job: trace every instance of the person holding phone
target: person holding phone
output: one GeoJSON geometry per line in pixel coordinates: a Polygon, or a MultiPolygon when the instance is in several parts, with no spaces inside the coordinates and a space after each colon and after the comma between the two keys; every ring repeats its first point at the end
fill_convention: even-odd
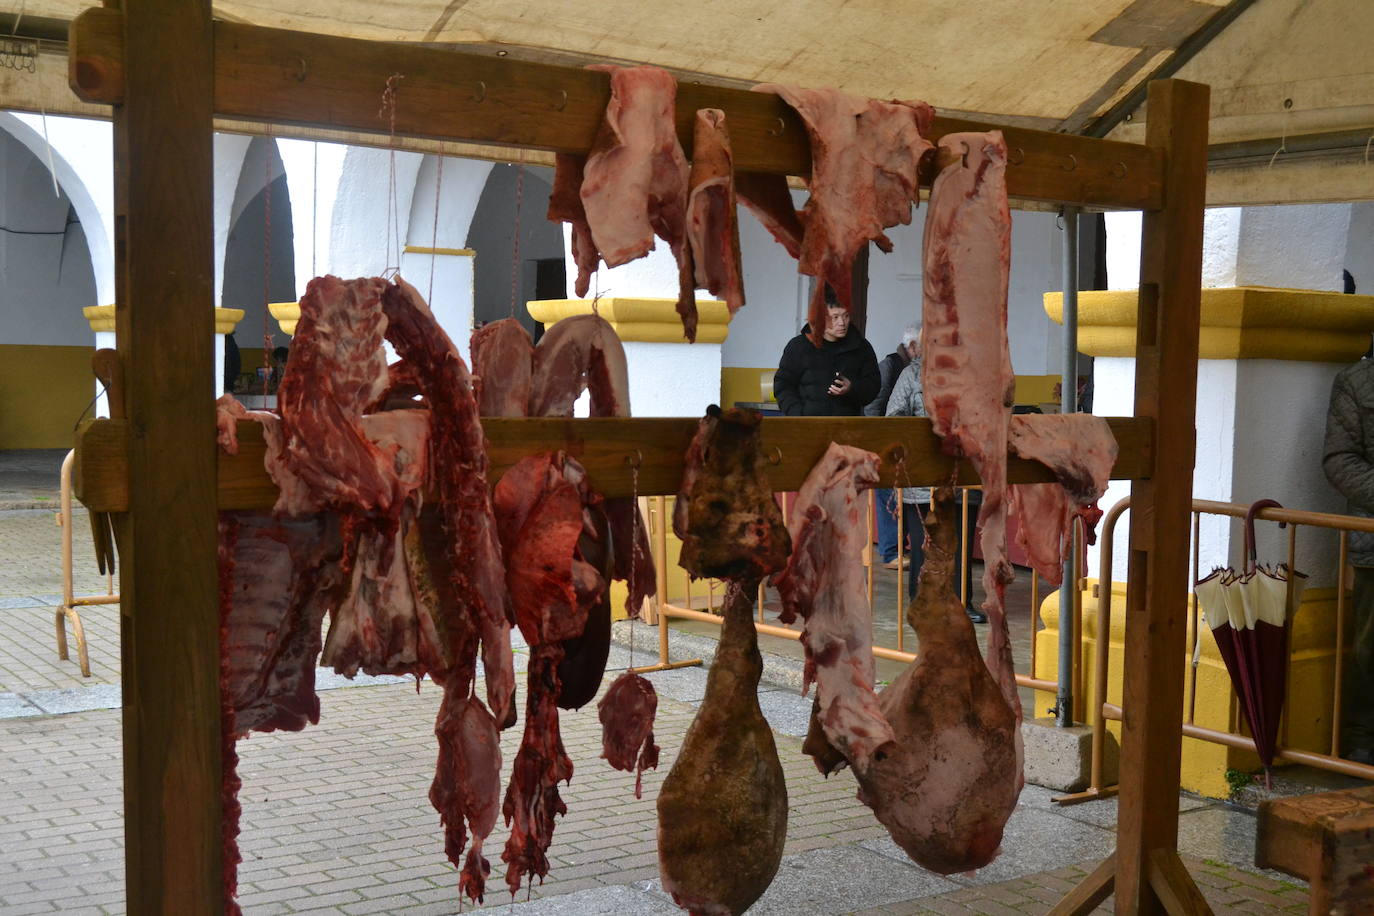
{"type": "Polygon", "coordinates": [[[821,347],[815,346],[808,337],[809,323],[785,346],[774,380],[774,393],[780,409],[786,416],[862,416],[865,406],[876,398],[881,387],[879,368],[874,350],[858,330],[851,327],[849,311],[839,305],[831,288],[827,286],[825,292],[827,314],[821,347]]]}

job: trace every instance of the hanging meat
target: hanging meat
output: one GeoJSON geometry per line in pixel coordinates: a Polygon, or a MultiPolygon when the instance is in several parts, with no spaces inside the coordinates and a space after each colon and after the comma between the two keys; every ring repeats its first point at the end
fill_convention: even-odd
{"type": "Polygon", "coordinates": [[[506,883],[514,895],[527,875],[546,876],[549,869],[546,853],[552,839],[556,816],[567,812],[556,785],[571,779],[573,768],[560,739],[557,701],[560,693],[559,665],[563,660],[565,642],[582,636],[589,607],[603,600],[608,584],[604,559],[599,570],[578,549],[585,535],[597,536],[594,520],[602,499],[591,490],[581,466],[561,452],[527,457],[506,472],[498,482],[494,496],[498,525],[507,560],[506,577],[518,625],[530,648],[524,736],[502,810],[512,831],[502,858],[508,863],[506,883]]]}
{"type": "Polygon", "coordinates": [[[603,757],[616,769],[636,772],[635,797],[640,799],[642,788],[642,772],[646,769],[657,769],[660,748],[654,743],[653,725],[657,704],[657,696],[652,684],[646,679],[632,672],[626,672],[614,681],[598,705],[599,718],[603,727],[603,757]]]}
{"type": "Polygon", "coordinates": [[[473,331],[469,342],[480,415],[484,417],[520,417],[526,415],[531,387],[531,372],[534,348],[528,331],[513,317],[489,323],[473,331]]]}
{"type": "MultiPolygon", "coordinates": [[[[1020,709],[1004,607],[1004,592],[1014,573],[1006,549],[1007,488],[1006,464],[1014,385],[1006,328],[1011,225],[1006,186],[1006,145],[1000,132],[948,134],[940,139],[940,148],[954,154],[952,163],[941,170],[932,187],[924,238],[924,286],[921,378],[926,408],[946,453],[969,458],[980,476],[983,490],[980,542],[984,559],[985,610],[990,620],[987,665],[1020,723],[1020,709]]],[[[1015,773],[1021,773],[1019,754],[1015,773]]]]}
{"type": "Polygon", "coordinates": [[[705,697],[658,796],[660,871],[664,887],[680,907],[704,916],[742,913],[766,891],[781,861],[786,831],[787,791],[771,730],[761,712],[756,692],[763,668],[752,618],[752,599],[763,576],[782,568],[791,545],[763,469],[757,413],[734,408],[723,411],[712,405],[689,449],[674,525],[684,543],[681,563],[692,576],[728,576],[721,640],[708,677],[705,697]]]}
{"type": "Polygon", "coordinates": [[[1001,687],[981,658],[973,627],[957,594],[955,553],[959,527],[954,489],[938,488],[926,524],[925,558],[920,574],[918,595],[907,610],[907,621],[915,630],[921,647],[918,659],[879,695],[879,707],[895,738],[865,766],[854,765],[861,801],[871,807],[897,843],[918,865],[945,875],[984,867],[998,854],[1005,824],[1015,808],[1022,784],[1018,714],[1007,704],[1001,687]]]}
{"type": "MultiPolygon", "coordinates": [[[[717,109],[703,109],[696,113],[693,156],[689,184],[686,233],[689,244],[687,252],[694,278],[693,285],[724,299],[731,315],[744,305],[743,277],[740,254],[733,172],[733,160],[724,112],[717,109]]],[[[683,297],[679,303],[687,339],[695,342],[697,316],[694,299],[683,297]],[[684,304],[690,304],[690,310],[684,310],[684,304]]]]}
{"type": "Polygon", "coordinates": [[[867,769],[874,757],[887,754],[894,739],[892,728],[882,715],[874,688],[875,671],[872,650],[872,614],[867,595],[861,554],[865,544],[865,507],[858,493],[878,484],[878,455],[832,442],[799,490],[789,530],[793,547],[786,568],[773,579],[783,603],[779,621],[790,624],[800,615],[805,622],[801,639],[805,652],[803,693],[815,682],[816,700],[812,732],[802,750],[812,755],[822,773],[828,774],[848,760],[857,769],[867,769]]]}
{"type": "MultiPolygon", "coordinates": [[[[818,278],[808,311],[813,343],[820,347],[825,315],[824,288],[829,283],[844,309],[851,308],[854,259],[870,240],[889,254],[893,246],[882,230],[911,221],[911,206],[919,201],[918,166],[931,145],[925,138],[933,122],[934,110],[922,101],[881,101],[855,96],[832,89],[819,90],[762,83],[754,91],[776,93],[798,112],[807,127],[813,167],[808,183],[810,195],[800,219],[803,229],[797,251],[799,271],[818,278]]],[[[783,175],[767,179],[758,175],[739,185],[738,192],[783,243],[796,231],[788,215],[794,213],[783,175]]]]}
{"type": "Polygon", "coordinates": [[[1106,489],[1119,448],[1105,419],[1087,414],[1013,415],[1010,430],[1010,446],[1019,456],[1041,462],[1055,472],[1058,483],[1016,485],[1011,487],[1011,509],[1019,520],[1017,539],[1037,572],[1053,587],[1061,584],[1066,544],[1070,544],[1073,519],[1082,518],[1087,543],[1095,543],[1095,525],[1103,514],[1096,504],[1106,489]]]}

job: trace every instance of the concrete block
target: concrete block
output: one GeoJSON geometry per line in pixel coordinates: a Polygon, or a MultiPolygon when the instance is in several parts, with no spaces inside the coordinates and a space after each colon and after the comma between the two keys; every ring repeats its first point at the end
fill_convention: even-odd
{"type": "MultiPolygon", "coordinates": [[[[1022,730],[1025,752],[1025,779],[1029,783],[1065,792],[1076,792],[1087,788],[1091,773],[1092,729],[1085,726],[1058,728],[1052,718],[1039,718],[1023,722],[1022,730]]],[[[1119,747],[1114,736],[1107,731],[1104,761],[1104,778],[1107,784],[1116,783],[1119,754],[1119,747]]]]}

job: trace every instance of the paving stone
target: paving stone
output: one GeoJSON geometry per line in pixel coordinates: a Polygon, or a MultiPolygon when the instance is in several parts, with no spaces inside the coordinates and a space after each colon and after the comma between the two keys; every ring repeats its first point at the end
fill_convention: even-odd
{"type": "Polygon", "coordinates": [[[101,710],[118,709],[121,703],[121,691],[118,685],[101,685],[84,687],[36,691],[25,694],[26,699],[45,713],[56,714],[101,710]]]}
{"type": "MultiPolygon", "coordinates": [[[[1110,831],[1073,821],[1044,810],[1020,808],[1012,816],[1007,825],[1002,844],[1003,853],[989,865],[974,872],[955,876],[950,879],[960,884],[983,885],[1002,882],[1058,867],[1066,861],[1101,860],[1115,848],[1115,836],[1110,831]]],[[[887,835],[862,842],[864,847],[900,861],[910,861],[904,852],[887,835]]]]}
{"type": "Polygon", "coordinates": [[[336,673],[333,669],[320,667],[316,669],[316,691],[343,688],[398,684],[406,683],[414,685],[414,678],[401,676],[385,675],[369,675],[360,672],[351,679],[336,673]]]}
{"type": "Polygon", "coordinates": [[[705,691],[707,667],[698,667],[674,669],[647,673],[645,676],[654,686],[659,695],[680,701],[697,703],[704,697],[705,691]]]}
{"type": "Polygon", "coordinates": [[[760,693],[759,698],[761,709],[766,720],[775,731],[797,737],[804,737],[808,731],[813,700],[809,697],[802,697],[787,690],[773,690],[760,693]]]}
{"type": "Polygon", "coordinates": [[[45,604],[36,597],[26,596],[8,596],[6,597],[0,597],[0,610],[5,610],[21,608],[28,608],[45,604]]]}
{"type": "Polygon", "coordinates": [[[1216,861],[1241,870],[1273,880],[1293,880],[1281,872],[1255,868],[1254,861],[1256,818],[1252,812],[1216,806],[1183,813],[1179,818],[1178,847],[1181,853],[1204,860],[1216,861]]]}
{"type": "Polygon", "coordinates": [[[21,696],[13,693],[0,693],[0,719],[4,719],[28,716],[42,715],[44,711],[31,703],[21,696]]]}
{"type": "Polygon", "coordinates": [[[593,888],[524,903],[502,904],[501,911],[522,916],[623,916],[627,914],[643,914],[647,916],[680,916],[681,910],[661,898],[629,886],[617,885],[593,888]]]}

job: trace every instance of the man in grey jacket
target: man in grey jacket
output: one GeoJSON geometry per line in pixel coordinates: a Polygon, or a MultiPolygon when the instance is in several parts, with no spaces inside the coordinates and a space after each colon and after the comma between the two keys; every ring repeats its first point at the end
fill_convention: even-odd
{"type": "MultiPolygon", "coordinates": [[[[886,416],[887,405],[897,379],[906,366],[919,357],[919,331],[915,325],[908,325],[903,331],[899,345],[893,353],[887,355],[879,364],[881,385],[877,398],[864,407],[865,416],[882,417],[886,416]]],[[[897,543],[897,514],[900,503],[893,489],[877,488],[875,492],[879,549],[884,564],[887,568],[896,569],[899,562],[907,566],[903,547],[897,543]]]]}
{"type": "MultiPolygon", "coordinates": [[[[1322,467],[1330,483],[1349,501],[1349,514],[1374,518],[1374,360],[1366,358],[1340,372],[1333,382],[1328,413],[1322,467]]],[[[1343,682],[1342,701],[1343,714],[1341,744],[1342,756],[1353,761],[1374,765],[1374,534],[1354,532],[1349,535],[1349,557],[1354,569],[1350,654],[1343,682]]]]}

